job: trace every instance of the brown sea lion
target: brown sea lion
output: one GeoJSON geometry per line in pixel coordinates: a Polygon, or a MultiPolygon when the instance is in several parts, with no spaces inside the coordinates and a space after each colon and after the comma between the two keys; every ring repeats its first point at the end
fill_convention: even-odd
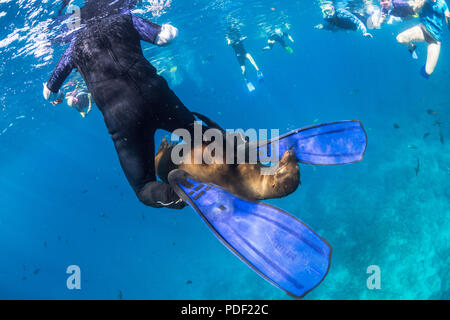
{"type": "MultiPolygon", "coordinates": [[[[193,164],[193,160],[187,164],[175,165],[172,161],[171,154],[175,144],[170,144],[167,138],[164,138],[157,153],[155,161],[157,175],[163,181],[167,183],[168,174],[173,170],[178,169],[183,170],[192,176],[197,180],[204,183],[212,183],[222,187],[229,192],[244,199],[255,200],[261,200],[285,197],[296,191],[300,183],[300,169],[295,154],[291,151],[287,151],[282,158],[274,175],[262,175],[261,169],[266,167],[261,164],[240,164],[236,165],[222,164],[193,164]]],[[[192,153],[184,157],[189,160],[192,153]]],[[[202,152],[207,145],[203,144],[202,152]]]]}

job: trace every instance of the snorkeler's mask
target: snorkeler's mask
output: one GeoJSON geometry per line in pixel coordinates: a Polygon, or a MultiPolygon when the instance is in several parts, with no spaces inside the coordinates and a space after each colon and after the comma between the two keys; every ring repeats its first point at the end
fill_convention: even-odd
{"type": "Polygon", "coordinates": [[[330,4],[327,4],[322,7],[322,12],[325,18],[326,17],[331,17],[335,15],[335,10],[334,6],[330,4]]]}

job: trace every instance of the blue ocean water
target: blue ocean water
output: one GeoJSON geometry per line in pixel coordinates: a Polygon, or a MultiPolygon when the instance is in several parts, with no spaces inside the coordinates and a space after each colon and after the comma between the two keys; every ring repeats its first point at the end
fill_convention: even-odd
{"type": "MultiPolygon", "coordinates": [[[[450,166],[448,110],[449,56],[448,33],[444,36],[440,62],[431,79],[427,82],[418,74],[426,55],[426,46],[419,45],[419,61],[411,60],[406,49],[395,42],[395,35],[418,22],[414,20],[374,30],[374,39],[367,39],[355,32],[330,32],[313,28],[323,20],[318,1],[220,0],[145,1],[135,12],[157,23],[169,22],[180,29],[180,38],[169,47],[160,48],[144,43],[146,57],[160,70],[171,70],[162,73],[181,100],[192,110],[209,115],[226,128],[280,129],[281,133],[318,123],[354,119],[363,121],[370,143],[363,163],[341,167],[301,166],[302,185],[296,193],[284,199],[267,201],[297,216],[328,241],[333,248],[331,269],[323,283],[308,295],[305,299],[450,299],[450,293],[450,178],[450,166]],[[265,81],[251,94],[247,91],[232,49],[226,45],[225,34],[230,23],[238,24],[247,38],[245,45],[265,74],[265,81]],[[287,23],[295,40],[293,56],[278,47],[263,54],[268,30],[287,23]],[[381,268],[381,290],[368,290],[366,269],[373,264],[381,268]]],[[[48,31],[49,22],[60,1],[5,1],[0,1],[0,191],[0,299],[291,299],[243,264],[216,239],[193,210],[187,208],[181,211],[157,210],[140,204],[126,181],[99,111],[95,110],[84,119],[65,105],[54,107],[42,99],[42,83],[46,82],[65,47],[50,41],[57,31],[48,31]],[[67,290],[66,267],[78,264],[82,272],[82,290],[67,290]]],[[[357,7],[363,4],[355,1],[340,5],[357,7]]],[[[256,78],[249,66],[249,75],[256,85],[256,78]]]]}

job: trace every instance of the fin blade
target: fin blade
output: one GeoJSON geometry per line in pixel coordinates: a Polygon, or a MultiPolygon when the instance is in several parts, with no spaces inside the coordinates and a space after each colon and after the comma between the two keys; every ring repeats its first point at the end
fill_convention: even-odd
{"type": "Polygon", "coordinates": [[[221,242],[240,259],[266,280],[295,297],[300,298],[320,284],[327,274],[330,266],[331,248],[327,242],[320,237],[300,220],[282,210],[264,203],[243,200],[214,185],[199,183],[183,171],[174,169],[169,176],[170,183],[180,197],[194,209],[203,219],[221,242]]]}
{"type": "Polygon", "coordinates": [[[251,92],[255,91],[255,87],[254,86],[251,82],[247,82],[247,87],[249,91],[250,92],[251,92]]]}
{"type": "Polygon", "coordinates": [[[273,140],[267,145],[267,152],[270,153],[274,147],[276,151],[280,158],[286,153],[285,152],[292,149],[295,153],[299,162],[308,164],[319,165],[338,165],[349,164],[362,161],[367,147],[367,135],[360,121],[343,121],[332,123],[324,124],[302,129],[296,130],[273,140]],[[273,145],[278,141],[278,146],[273,145]]]}

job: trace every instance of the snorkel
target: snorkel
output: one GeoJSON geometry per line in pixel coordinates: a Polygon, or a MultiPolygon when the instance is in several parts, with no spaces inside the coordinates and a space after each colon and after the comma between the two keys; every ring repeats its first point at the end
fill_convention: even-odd
{"type": "Polygon", "coordinates": [[[328,5],[324,5],[322,8],[323,17],[328,19],[333,17],[334,16],[336,12],[334,6],[330,4],[326,4],[328,5]]]}

